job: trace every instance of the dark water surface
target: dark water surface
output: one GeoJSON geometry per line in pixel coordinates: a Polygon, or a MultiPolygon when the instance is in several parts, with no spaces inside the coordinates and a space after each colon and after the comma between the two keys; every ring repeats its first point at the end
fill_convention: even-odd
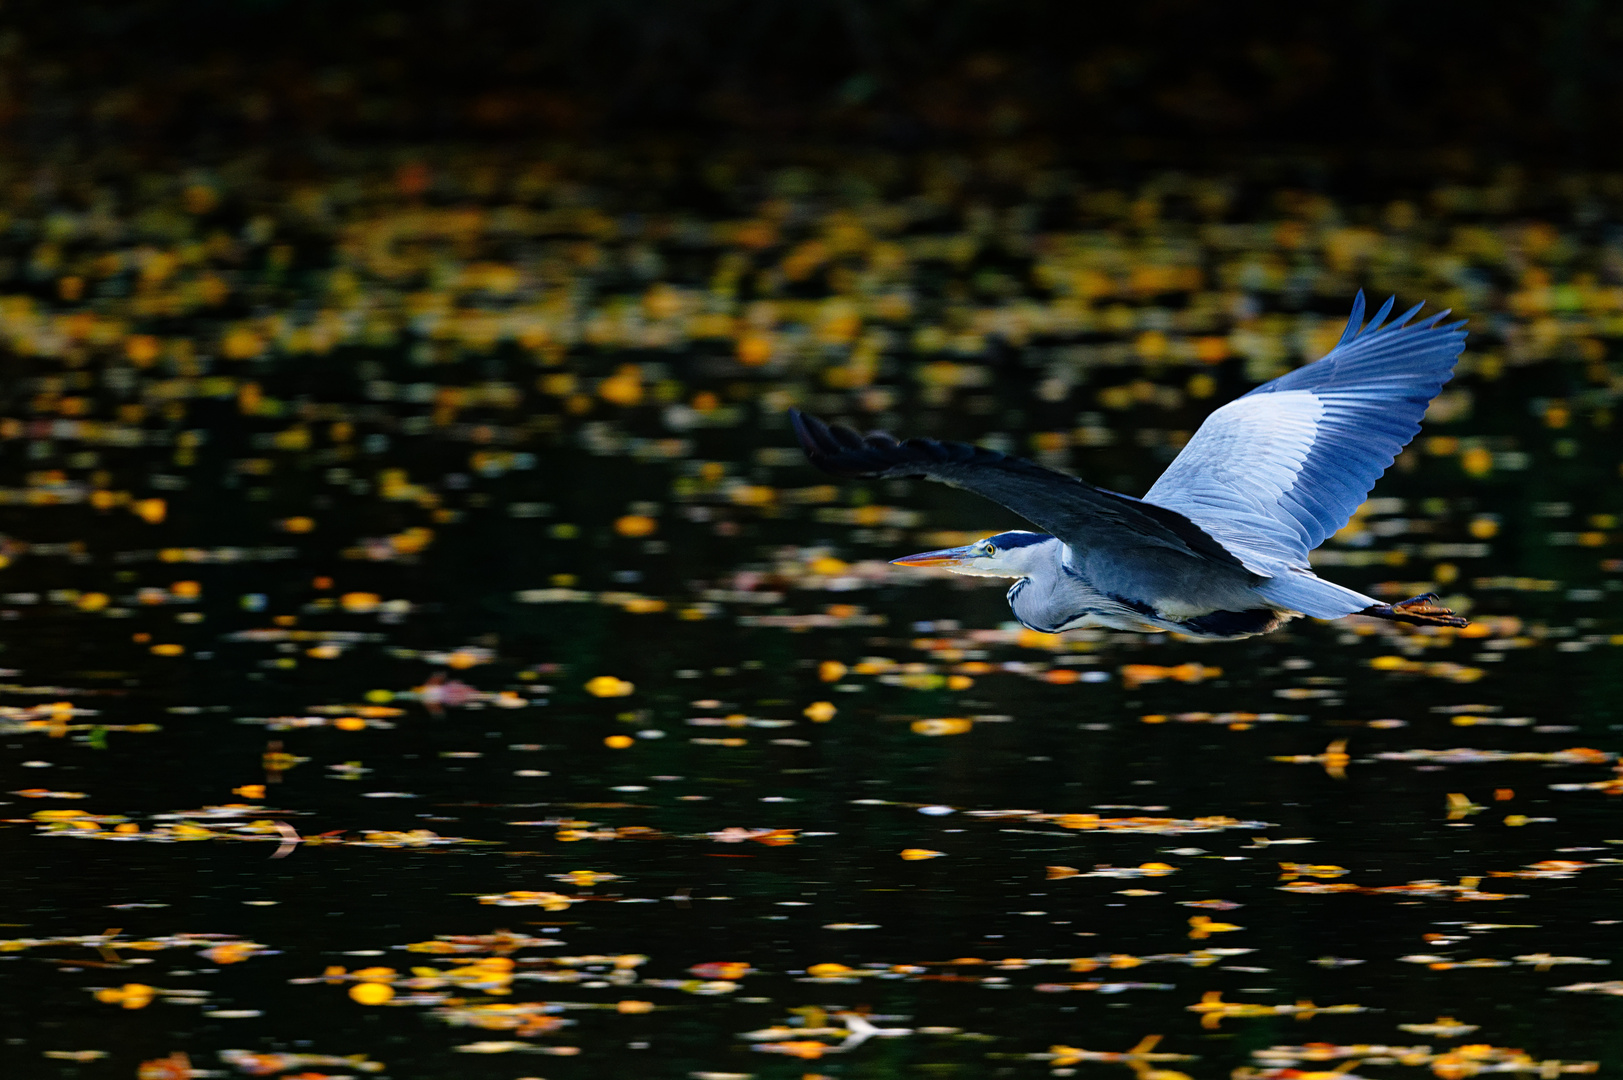
{"type": "MultiPolygon", "coordinates": [[[[1494,336],[1353,527],[1326,546],[1321,573],[1391,600],[1435,588],[1476,620],[1466,633],[1304,620],[1259,640],[1212,644],[1106,632],[1049,638],[1012,628],[1000,588],[887,566],[886,559],[1021,523],[966,494],[915,484],[825,485],[791,447],[788,404],[910,432],[998,442],[1140,493],[1206,412],[1284,359],[1255,342],[1252,358],[1169,359],[1128,320],[965,357],[922,351],[847,386],[822,377],[852,334],[757,367],[684,342],[602,343],[570,357],[508,345],[437,352],[433,337],[206,357],[19,353],[0,430],[3,795],[0,993],[5,1077],[300,1075],[476,1078],[1042,1076],[1134,1069],[1220,1078],[1239,1068],[1440,1076],[1617,1068],[1623,838],[1619,809],[1618,454],[1602,337],[1505,365],[1494,336]],[[1101,1065],[1066,1049],[1122,1053],[1152,1034],[1170,1059],[1101,1065]],[[1088,353],[1127,340],[1143,355],[1088,353]]],[[[1244,347],[1256,313],[1212,316],[1205,331],[1244,347]]],[[[1329,287],[1314,308],[1332,332],[1349,297],[1329,287]]]]}

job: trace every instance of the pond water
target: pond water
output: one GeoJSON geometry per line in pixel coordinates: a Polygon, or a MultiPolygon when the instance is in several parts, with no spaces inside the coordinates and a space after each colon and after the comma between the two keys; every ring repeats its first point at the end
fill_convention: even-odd
{"type": "MultiPolygon", "coordinates": [[[[1582,1072],[1623,1062],[1619,794],[1618,451],[1593,355],[1496,366],[1479,355],[1360,516],[1319,554],[1320,573],[1390,600],[1435,588],[1474,620],[1463,632],[1305,619],[1265,637],[1223,644],[1104,632],[1048,637],[1013,627],[1000,587],[887,565],[890,558],[1022,524],[971,495],[917,483],[832,484],[802,461],[786,423],[789,403],[901,433],[985,440],[1140,494],[1207,410],[1248,386],[1272,354],[1166,361],[1133,330],[1100,326],[971,360],[920,358],[853,390],[810,378],[822,360],[761,361],[679,342],[570,358],[502,349],[436,354],[432,339],[241,353],[211,368],[187,354],[23,357],[0,428],[3,790],[0,999],[7,1076],[808,1077],[1302,1074],[1343,1064],[1356,1076],[1582,1072]],[[1099,354],[1126,333],[1146,356],[1099,354]]],[[[1348,296],[1313,301],[1333,330],[1348,296]]]]}

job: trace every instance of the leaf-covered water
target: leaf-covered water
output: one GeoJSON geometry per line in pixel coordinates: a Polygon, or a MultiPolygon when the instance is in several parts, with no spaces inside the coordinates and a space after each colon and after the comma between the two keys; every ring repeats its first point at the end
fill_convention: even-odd
{"type": "Polygon", "coordinates": [[[1444,219],[1374,239],[1391,264],[1338,263],[1364,232],[1317,224],[1289,243],[1252,224],[1010,220],[1001,233],[913,202],[849,210],[786,198],[744,222],[614,218],[561,189],[537,204],[425,206],[400,193],[213,228],[200,211],[195,235],[218,250],[149,272],[163,244],[90,286],[18,285],[0,307],[10,374],[0,430],[0,652],[7,882],[0,908],[0,1003],[9,1076],[366,1075],[416,1077],[1071,1076],[1160,1035],[1121,1067],[1221,1077],[1234,1069],[1578,1072],[1617,1061],[1618,730],[1617,507],[1609,287],[1441,278],[1432,254],[1520,242],[1509,224],[1462,241],[1444,219]],[[1012,626],[1000,588],[888,565],[887,559],[1021,524],[967,494],[910,483],[834,485],[802,463],[784,421],[790,403],[899,432],[983,440],[1138,494],[1212,407],[1333,339],[1358,266],[1412,298],[1454,292],[1478,337],[1425,432],[1318,561],[1320,573],[1390,600],[1434,589],[1475,620],[1464,632],[1306,619],[1264,638],[1216,644],[1099,631],[1052,638],[1012,626]],[[1296,286],[1269,258],[1296,250],[1296,286]]]}

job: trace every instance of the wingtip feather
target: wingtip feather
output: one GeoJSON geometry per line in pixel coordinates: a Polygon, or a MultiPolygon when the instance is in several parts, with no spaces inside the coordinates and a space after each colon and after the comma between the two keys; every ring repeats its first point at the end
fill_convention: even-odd
{"type": "Polygon", "coordinates": [[[828,424],[820,419],[797,409],[790,409],[791,423],[801,448],[811,462],[820,468],[826,468],[826,462],[829,456],[839,451],[839,440],[828,424]]]}
{"type": "Polygon", "coordinates": [[[1411,308],[1400,316],[1391,324],[1389,328],[1394,330],[1406,326],[1411,319],[1424,307],[1424,300],[1411,308]]]}
{"type": "Polygon", "coordinates": [[[1352,307],[1347,324],[1337,346],[1344,345],[1356,337],[1362,326],[1362,320],[1366,304],[1364,291],[1359,289],[1354,299],[1352,307]]]}
{"type": "Polygon", "coordinates": [[[1395,303],[1395,295],[1388,298],[1371,321],[1365,332],[1373,333],[1382,328],[1395,303]]]}

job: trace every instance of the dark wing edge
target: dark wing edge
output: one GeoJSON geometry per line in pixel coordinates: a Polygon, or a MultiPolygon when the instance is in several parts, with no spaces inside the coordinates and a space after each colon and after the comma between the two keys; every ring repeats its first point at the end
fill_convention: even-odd
{"type": "Polygon", "coordinates": [[[1241,562],[1209,534],[1181,513],[1087,484],[1076,477],[987,448],[964,443],[915,438],[902,441],[882,431],[863,435],[843,425],[828,423],[793,408],[789,415],[798,440],[811,463],[825,472],[841,478],[927,478],[979,494],[1012,511],[1075,547],[1090,528],[1132,533],[1141,543],[1181,550],[1238,567],[1241,562]]]}

